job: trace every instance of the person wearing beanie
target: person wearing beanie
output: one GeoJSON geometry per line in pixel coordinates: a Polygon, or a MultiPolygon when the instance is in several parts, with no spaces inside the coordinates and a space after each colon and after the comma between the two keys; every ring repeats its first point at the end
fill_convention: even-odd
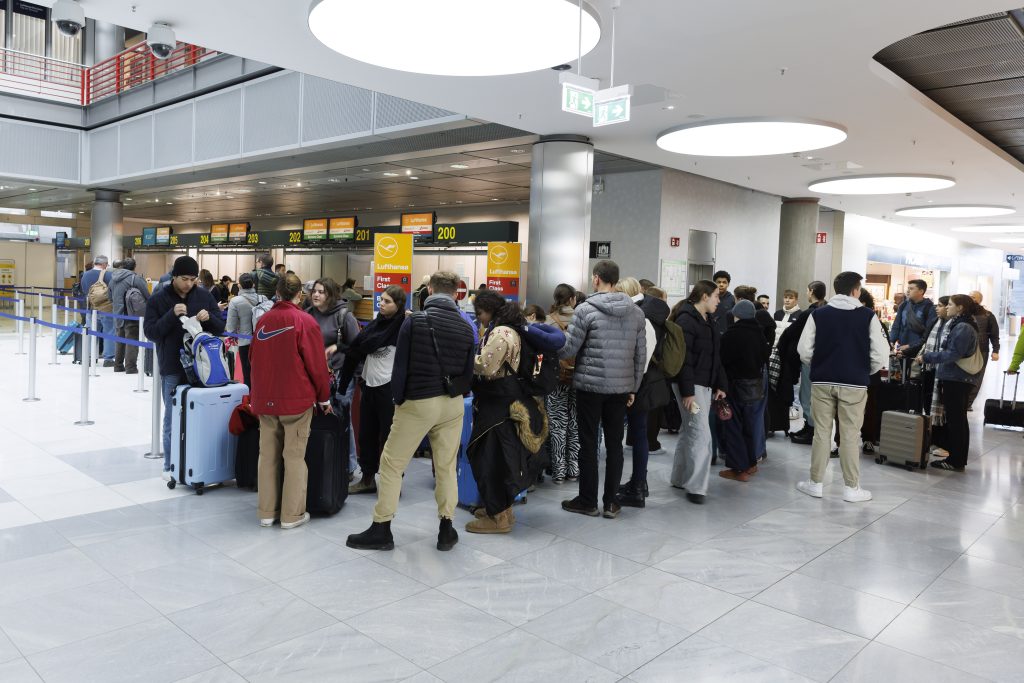
{"type": "Polygon", "coordinates": [[[757,461],[764,449],[764,413],[766,402],[765,366],[771,353],[772,345],[763,335],[763,327],[756,318],[756,307],[750,300],[739,299],[731,312],[736,322],[728,328],[721,341],[721,361],[730,383],[730,391],[727,399],[733,410],[733,418],[722,423],[722,448],[725,454],[727,468],[720,471],[718,476],[735,481],[747,482],[757,471],[757,461]]]}
{"type": "Polygon", "coordinates": [[[181,256],[175,260],[171,273],[170,286],[165,286],[154,292],[147,302],[143,328],[147,339],[155,343],[161,378],[161,387],[164,409],[163,426],[164,480],[170,480],[171,401],[178,385],[186,383],[185,374],[179,358],[185,332],[179,316],[196,317],[206,332],[217,335],[224,331],[225,325],[217,304],[210,292],[196,286],[200,269],[196,260],[188,256],[181,256]]]}

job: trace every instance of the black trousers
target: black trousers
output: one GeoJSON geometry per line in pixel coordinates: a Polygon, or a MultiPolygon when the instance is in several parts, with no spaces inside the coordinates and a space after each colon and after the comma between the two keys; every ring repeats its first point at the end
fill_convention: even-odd
{"type": "Polygon", "coordinates": [[[243,382],[251,388],[251,367],[249,355],[250,349],[250,345],[245,345],[243,346],[238,346],[237,349],[240,359],[243,375],[243,382]]]}
{"type": "Polygon", "coordinates": [[[579,468],[579,497],[581,502],[589,507],[597,507],[598,474],[597,446],[599,429],[603,429],[606,452],[606,466],[603,503],[606,507],[615,502],[623,468],[623,436],[628,394],[601,394],[577,390],[576,395],[580,442],[579,468]]]}
{"type": "Polygon", "coordinates": [[[955,467],[964,467],[967,462],[970,443],[970,433],[967,415],[968,401],[972,385],[967,383],[954,381],[940,380],[940,390],[945,413],[946,423],[944,433],[944,446],[949,453],[946,462],[955,467]]]}
{"type": "Polygon", "coordinates": [[[361,394],[359,422],[359,441],[358,460],[364,479],[369,479],[378,473],[383,448],[389,437],[394,417],[395,407],[390,383],[377,387],[371,387],[362,382],[360,386],[361,394]]]}

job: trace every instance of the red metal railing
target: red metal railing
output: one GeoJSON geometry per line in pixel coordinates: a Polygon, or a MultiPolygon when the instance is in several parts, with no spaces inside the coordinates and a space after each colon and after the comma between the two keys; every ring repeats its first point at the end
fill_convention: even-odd
{"type": "Polygon", "coordinates": [[[157,59],[147,44],[142,43],[90,67],[36,55],[0,48],[0,92],[11,92],[58,101],[75,103],[84,106],[110,96],[118,94],[170,74],[193,66],[200,61],[218,53],[202,47],[179,42],[167,59],[157,59]]]}

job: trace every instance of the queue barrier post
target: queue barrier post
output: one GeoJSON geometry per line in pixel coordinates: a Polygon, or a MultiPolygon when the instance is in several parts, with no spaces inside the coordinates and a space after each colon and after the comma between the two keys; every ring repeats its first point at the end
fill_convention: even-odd
{"type": "MultiPolygon", "coordinates": [[[[89,379],[91,360],[91,346],[88,339],[83,338],[81,346],[82,350],[81,371],[80,420],[74,423],[76,426],[85,426],[94,425],[93,421],[89,420],[88,410],[89,394],[89,379]]],[[[80,334],[86,336],[86,329],[82,327],[80,334]]]]}
{"type": "MultiPolygon", "coordinates": [[[[49,365],[60,365],[57,346],[60,332],[55,326],[53,329],[53,341],[51,351],[51,360],[49,365]]],[[[52,325],[56,326],[58,314],[57,312],[58,308],[56,299],[54,299],[51,309],[51,319],[52,325]]]]}
{"type": "Polygon", "coordinates": [[[35,396],[36,385],[36,368],[37,346],[37,329],[36,318],[32,318],[30,322],[29,355],[28,394],[28,396],[22,400],[28,402],[36,402],[40,400],[35,396]]]}
{"type": "Polygon", "coordinates": [[[70,312],[71,304],[69,296],[64,296],[64,325],[69,327],[70,323],[70,312]]]}
{"type": "MultiPolygon", "coordinates": [[[[24,327],[23,320],[20,319],[16,321],[16,326],[18,338],[18,350],[16,355],[25,355],[24,346],[24,327]]],[[[24,318],[24,300],[17,298],[15,308],[15,314],[20,318],[24,318]]]]}
{"type": "MultiPolygon", "coordinates": [[[[138,385],[133,393],[145,393],[148,391],[145,387],[144,383],[145,373],[145,359],[148,349],[140,348],[139,350],[141,358],[141,362],[137,362],[138,372],[138,385]]],[[[143,328],[144,317],[139,317],[139,332],[138,336],[140,342],[147,342],[143,328]]]]}
{"type": "MultiPolygon", "coordinates": [[[[43,313],[43,295],[41,292],[37,292],[37,314],[36,318],[40,320],[44,320],[43,313]]],[[[37,329],[37,333],[42,333],[42,329],[37,329]]]]}
{"type": "MultiPolygon", "coordinates": [[[[91,340],[91,349],[90,353],[92,360],[91,364],[92,370],[93,377],[99,377],[98,361],[99,357],[98,337],[93,336],[91,340]]],[[[98,311],[94,308],[91,313],[91,319],[90,330],[95,333],[98,332],[98,311]]]]}
{"type": "Polygon", "coordinates": [[[154,346],[153,379],[153,385],[151,409],[151,449],[143,456],[148,459],[159,459],[164,456],[161,452],[162,442],[162,427],[161,412],[163,391],[158,359],[156,359],[154,346]]]}

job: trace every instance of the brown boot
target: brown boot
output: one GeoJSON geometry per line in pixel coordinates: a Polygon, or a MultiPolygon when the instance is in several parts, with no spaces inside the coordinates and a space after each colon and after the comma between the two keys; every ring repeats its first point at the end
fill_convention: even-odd
{"type": "Polygon", "coordinates": [[[509,508],[492,517],[486,516],[473,520],[466,525],[466,531],[472,533],[488,534],[509,533],[513,528],[515,521],[511,508],[509,508]]]}
{"type": "MultiPolygon", "coordinates": [[[[475,518],[479,519],[483,519],[488,517],[485,507],[480,507],[475,509],[473,513],[475,518]]],[[[516,520],[513,509],[514,508],[510,507],[504,512],[507,512],[511,520],[511,523],[514,524],[516,520]]]]}
{"type": "Polygon", "coordinates": [[[729,469],[724,469],[719,472],[719,476],[723,478],[737,481],[746,482],[750,480],[750,475],[746,472],[739,472],[729,469]]]}

